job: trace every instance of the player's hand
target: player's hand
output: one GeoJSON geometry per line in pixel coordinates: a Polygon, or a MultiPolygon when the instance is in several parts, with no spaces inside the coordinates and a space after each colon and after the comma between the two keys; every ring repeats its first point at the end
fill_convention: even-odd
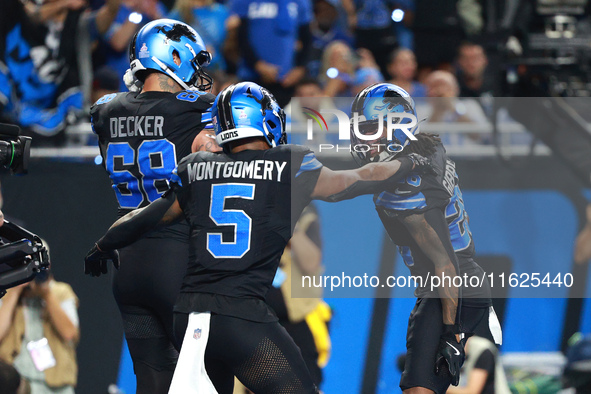
{"type": "Polygon", "coordinates": [[[275,65],[266,62],[261,60],[256,62],[255,67],[256,72],[259,74],[263,82],[268,83],[273,83],[277,80],[279,73],[279,68],[275,65]]]}
{"type": "Polygon", "coordinates": [[[413,163],[412,171],[421,174],[436,174],[432,164],[431,160],[420,155],[415,153],[412,153],[407,156],[413,163]]]}
{"type": "Polygon", "coordinates": [[[460,370],[464,362],[465,358],[464,346],[466,338],[458,342],[456,336],[451,328],[453,326],[447,326],[440,338],[439,346],[435,363],[435,373],[438,374],[447,367],[451,376],[451,384],[455,386],[459,385],[460,370]]]}
{"type": "Polygon", "coordinates": [[[87,254],[85,258],[85,274],[98,277],[102,274],[107,274],[107,266],[110,259],[115,267],[115,268],[119,269],[119,254],[117,250],[107,251],[100,251],[96,243],[91,250],[87,254]]]}
{"type": "Polygon", "coordinates": [[[305,76],[305,71],[306,73],[305,67],[301,66],[299,67],[295,67],[288,72],[283,79],[282,84],[283,87],[289,87],[293,86],[297,83],[305,76]]]}

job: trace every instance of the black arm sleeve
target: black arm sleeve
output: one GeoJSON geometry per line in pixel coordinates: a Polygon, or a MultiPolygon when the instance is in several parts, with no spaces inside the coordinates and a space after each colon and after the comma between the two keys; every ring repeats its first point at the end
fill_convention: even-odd
{"type": "Polygon", "coordinates": [[[141,210],[133,211],[122,218],[130,218],[115,226],[110,228],[107,232],[97,243],[98,248],[103,251],[113,250],[127,246],[134,242],[158,226],[161,220],[175,201],[176,197],[174,192],[168,191],[160,198],[141,210]]]}
{"type": "Polygon", "coordinates": [[[481,354],[475,363],[473,368],[485,370],[490,373],[494,373],[495,367],[495,356],[489,349],[485,349],[481,354]]]}
{"type": "Polygon", "coordinates": [[[254,50],[250,44],[249,37],[249,20],[246,18],[241,18],[239,27],[238,32],[238,39],[242,54],[248,66],[253,67],[259,59],[254,50]]]}
{"type": "Polygon", "coordinates": [[[380,181],[358,181],[354,183],[341,192],[332,195],[322,200],[332,202],[336,202],[354,198],[362,195],[379,193],[389,188],[389,186],[394,184],[405,178],[411,171],[413,167],[413,163],[411,159],[406,157],[398,159],[401,162],[400,167],[396,173],[386,180],[380,181]]]}
{"type": "Polygon", "coordinates": [[[301,44],[301,48],[297,53],[295,59],[295,66],[306,66],[309,60],[312,45],[312,35],[311,30],[309,24],[300,25],[298,37],[301,44]]]}

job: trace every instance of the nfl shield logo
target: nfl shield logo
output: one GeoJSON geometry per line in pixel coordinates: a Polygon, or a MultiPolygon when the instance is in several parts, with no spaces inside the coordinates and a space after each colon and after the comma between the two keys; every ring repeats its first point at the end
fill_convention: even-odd
{"type": "Polygon", "coordinates": [[[194,330],[193,338],[195,339],[199,339],[201,336],[201,330],[202,332],[201,328],[199,328],[194,330]]]}

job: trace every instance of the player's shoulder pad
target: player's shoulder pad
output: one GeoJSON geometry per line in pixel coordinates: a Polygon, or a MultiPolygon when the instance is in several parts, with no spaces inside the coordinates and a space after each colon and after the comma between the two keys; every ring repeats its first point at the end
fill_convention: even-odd
{"type": "Polygon", "coordinates": [[[289,148],[290,159],[292,164],[292,171],[296,178],[300,175],[306,172],[313,172],[321,169],[323,165],[316,157],[314,152],[306,146],[296,145],[284,145],[289,148]]]}
{"type": "Polygon", "coordinates": [[[175,170],[174,169],[174,173],[178,179],[177,183],[182,184],[180,181],[181,175],[182,173],[186,172],[186,171],[188,164],[193,163],[195,160],[196,153],[192,153],[186,156],[179,161],[175,170]]]}
{"type": "Polygon", "coordinates": [[[313,153],[308,147],[300,145],[288,144],[284,144],[271,149],[270,152],[271,153],[279,155],[284,154],[292,155],[294,158],[298,157],[302,157],[310,153],[313,153]]]}
{"type": "Polygon", "coordinates": [[[440,142],[436,144],[435,151],[432,155],[428,156],[432,163],[435,168],[436,172],[443,172],[443,170],[447,161],[447,156],[445,148],[440,142]]]}
{"type": "Polygon", "coordinates": [[[197,111],[204,112],[210,109],[215,99],[215,95],[210,93],[196,90],[185,90],[178,93],[173,94],[171,99],[179,103],[184,103],[187,105],[189,105],[197,111]]]}
{"type": "Polygon", "coordinates": [[[299,165],[303,159],[303,157],[309,154],[314,154],[309,148],[300,145],[284,144],[273,148],[267,151],[266,155],[283,158],[285,160],[290,160],[293,165],[299,165]]]}
{"type": "Polygon", "coordinates": [[[216,153],[205,151],[199,151],[190,154],[181,159],[178,165],[179,169],[183,168],[187,166],[187,164],[200,162],[207,161],[220,161],[224,155],[220,153],[216,153]]]}
{"type": "Polygon", "coordinates": [[[90,114],[92,115],[99,112],[111,107],[117,103],[118,103],[126,96],[130,94],[136,94],[129,92],[121,92],[117,93],[113,93],[105,95],[100,98],[91,106],[90,110],[90,114]]]}
{"type": "Polygon", "coordinates": [[[451,171],[452,175],[455,174],[455,163],[447,157],[446,151],[443,145],[440,142],[436,147],[435,152],[429,156],[435,173],[431,174],[426,174],[422,176],[430,180],[436,184],[440,184],[445,183],[445,178],[451,176],[447,173],[451,171]]]}

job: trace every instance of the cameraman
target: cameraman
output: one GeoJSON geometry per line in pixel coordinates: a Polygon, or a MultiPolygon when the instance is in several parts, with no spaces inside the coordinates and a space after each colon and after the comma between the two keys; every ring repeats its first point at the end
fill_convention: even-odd
{"type": "Polygon", "coordinates": [[[79,338],[78,317],[77,311],[78,300],[71,287],[66,283],[55,281],[50,273],[45,271],[37,275],[34,281],[9,289],[5,297],[0,300],[0,359],[12,364],[25,379],[29,381],[32,394],[50,392],[73,393],[77,380],[77,367],[75,348],[79,338]]]}

